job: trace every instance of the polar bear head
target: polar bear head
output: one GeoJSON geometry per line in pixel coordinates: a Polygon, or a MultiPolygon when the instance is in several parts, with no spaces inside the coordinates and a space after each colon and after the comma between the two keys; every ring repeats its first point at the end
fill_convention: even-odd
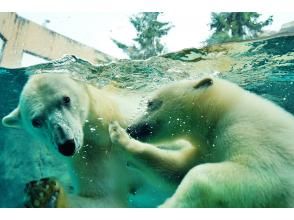
{"type": "Polygon", "coordinates": [[[65,156],[72,156],[83,144],[83,125],[88,115],[89,99],[85,90],[84,85],[64,74],[39,74],[30,77],[23,90],[20,96],[18,107],[1,120],[4,126],[24,129],[32,135],[50,148],[56,149],[65,156]]]}
{"type": "Polygon", "coordinates": [[[214,100],[212,100],[213,95],[216,91],[215,88],[215,79],[209,78],[205,78],[198,80],[177,82],[159,90],[151,100],[147,103],[147,110],[143,117],[142,117],[135,123],[127,128],[127,132],[134,138],[142,141],[153,142],[164,141],[181,138],[185,138],[185,136],[191,136],[190,134],[197,129],[202,129],[208,116],[207,112],[211,110],[210,107],[214,100]]]}

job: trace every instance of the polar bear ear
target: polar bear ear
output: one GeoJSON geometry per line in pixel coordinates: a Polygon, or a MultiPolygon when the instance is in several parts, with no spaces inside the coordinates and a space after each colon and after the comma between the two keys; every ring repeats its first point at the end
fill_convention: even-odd
{"type": "Polygon", "coordinates": [[[20,128],[21,128],[21,124],[19,108],[18,107],[15,109],[10,113],[2,119],[2,122],[3,126],[7,127],[20,128]]]}
{"type": "Polygon", "coordinates": [[[213,83],[213,79],[209,78],[205,78],[196,83],[193,87],[194,89],[205,88],[211,86],[213,83]]]}

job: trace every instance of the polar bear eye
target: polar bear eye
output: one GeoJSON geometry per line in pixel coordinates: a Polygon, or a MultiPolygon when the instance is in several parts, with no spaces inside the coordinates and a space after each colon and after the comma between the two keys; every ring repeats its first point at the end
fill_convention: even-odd
{"type": "Polygon", "coordinates": [[[151,107],[155,104],[154,103],[153,101],[148,101],[147,106],[149,108],[153,108],[151,107]]]}
{"type": "Polygon", "coordinates": [[[162,104],[162,101],[158,100],[151,100],[153,101],[148,101],[147,106],[148,111],[153,111],[159,109],[162,104]]]}
{"type": "Polygon", "coordinates": [[[35,117],[32,121],[32,123],[33,127],[38,128],[40,128],[42,125],[42,121],[40,119],[36,118],[35,117]]]}
{"type": "Polygon", "coordinates": [[[66,96],[64,96],[63,99],[62,99],[64,104],[68,105],[69,104],[71,100],[70,101],[70,97],[66,96]]]}

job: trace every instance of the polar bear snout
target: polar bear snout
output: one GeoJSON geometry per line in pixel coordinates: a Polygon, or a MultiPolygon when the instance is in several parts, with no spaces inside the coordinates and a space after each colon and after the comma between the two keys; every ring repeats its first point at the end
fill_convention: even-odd
{"type": "Polygon", "coordinates": [[[82,146],[83,140],[82,135],[83,133],[77,123],[69,117],[61,119],[57,117],[58,118],[51,119],[49,127],[51,127],[51,130],[52,134],[50,135],[52,139],[52,141],[51,141],[55,147],[55,149],[57,148],[60,153],[65,156],[73,156],[80,146],[82,146]]]}
{"type": "Polygon", "coordinates": [[[126,130],[129,135],[133,138],[141,141],[145,141],[152,133],[152,129],[153,130],[151,125],[147,123],[140,123],[138,124],[132,125],[127,128],[126,130]]]}
{"type": "Polygon", "coordinates": [[[76,149],[76,145],[74,139],[71,139],[66,141],[62,144],[58,144],[58,148],[59,152],[65,156],[73,156],[75,153],[76,149]]]}

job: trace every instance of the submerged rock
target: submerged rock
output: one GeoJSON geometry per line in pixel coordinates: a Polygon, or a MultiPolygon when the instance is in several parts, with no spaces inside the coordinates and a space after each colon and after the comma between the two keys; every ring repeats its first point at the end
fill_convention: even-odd
{"type": "MultiPolygon", "coordinates": [[[[277,103],[294,114],[294,36],[285,35],[251,41],[235,42],[205,47],[200,49],[192,48],[151,58],[147,60],[120,60],[95,66],[74,56],[65,56],[64,58],[47,63],[19,69],[10,69],[0,68],[0,114],[1,118],[7,114],[16,107],[21,90],[29,75],[34,74],[55,72],[71,74],[75,78],[87,81],[100,87],[107,86],[114,86],[130,92],[147,96],[156,89],[167,83],[183,79],[192,79],[207,75],[225,78],[238,84],[248,90],[252,91],[277,103]]],[[[18,207],[22,205],[24,184],[32,180],[50,176],[56,176],[69,187],[71,187],[67,166],[61,159],[51,155],[45,146],[42,146],[21,130],[5,128],[1,125],[0,130],[0,207],[18,207]]]]}

